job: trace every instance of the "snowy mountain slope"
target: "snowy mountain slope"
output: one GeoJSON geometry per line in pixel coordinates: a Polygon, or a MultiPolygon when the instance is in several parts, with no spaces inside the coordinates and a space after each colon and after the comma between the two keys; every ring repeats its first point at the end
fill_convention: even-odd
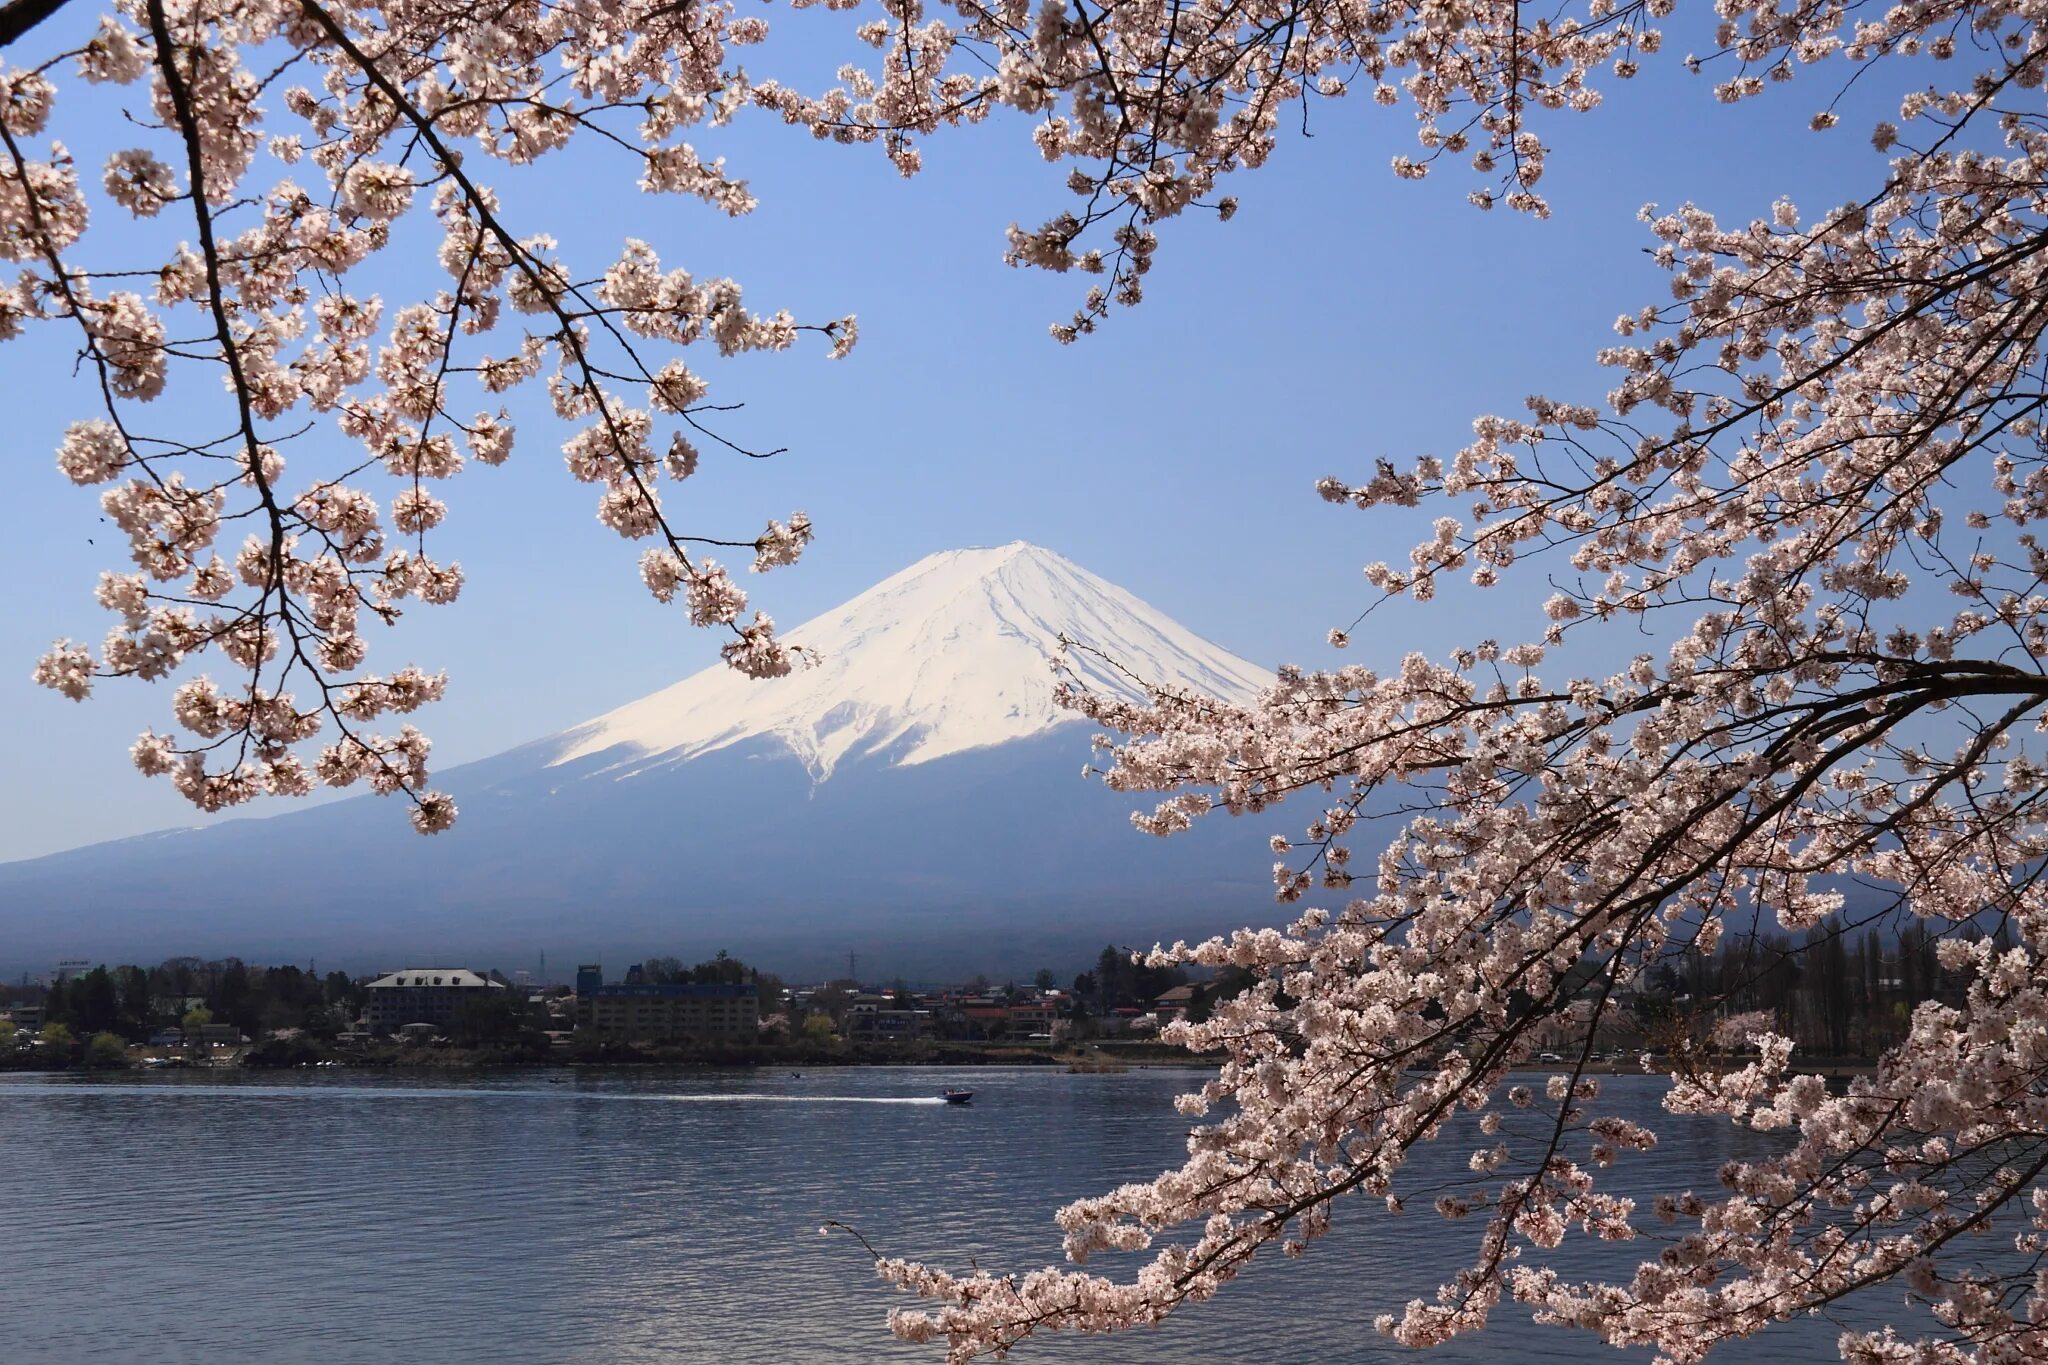
{"type": "MultiPolygon", "coordinates": [[[[659,763],[685,761],[745,740],[772,737],[796,756],[816,781],[826,780],[843,760],[883,755],[904,767],[1029,737],[1077,719],[1054,703],[1052,661],[1062,634],[1103,651],[1135,676],[1237,700],[1248,699],[1271,676],[1194,635],[1142,601],[1051,551],[1020,541],[1001,546],[934,553],[786,635],[819,655],[819,664],[764,683],[716,666],[565,733],[551,764],[564,764],[617,747],[623,751],[608,771],[626,777],[659,763]]],[[[1075,652],[1069,666],[1091,689],[1134,697],[1129,680],[1090,654],[1075,652]]]]}

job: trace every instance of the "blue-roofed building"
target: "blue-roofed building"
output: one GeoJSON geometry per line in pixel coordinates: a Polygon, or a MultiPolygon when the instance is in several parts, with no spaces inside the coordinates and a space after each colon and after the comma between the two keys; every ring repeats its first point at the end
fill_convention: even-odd
{"type": "Polygon", "coordinates": [[[751,1041],[759,1035],[758,990],[751,984],[694,983],[647,984],[636,967],[621,984],[602,985],[600,968],[590,965],[579,968],[576,1003],[577,1026],[608,1036],[626,1039],[688,1039],[751,1041]]]}

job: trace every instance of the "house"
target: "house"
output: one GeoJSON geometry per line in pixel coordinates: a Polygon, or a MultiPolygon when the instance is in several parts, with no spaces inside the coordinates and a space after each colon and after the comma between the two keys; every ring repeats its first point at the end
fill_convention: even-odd
{"type": "Polygon", "coordinates": [[[875,1042],[903,1042],[931,1036],[933,1029],[930,1015],[925,1011],[901,1009],[887,1009],[856,1005],[848,1014],[845,1021],[845,1036],[850,1041],[875,1042]]]}
{"type": "Polygon", "coordinates": [[[995,1000],[980,998],[967,998],[953,1006],[953,1013],[960,1022],[961,1036],[976,1038],[998,1037],[1007,1033],[1009,1028],[1009,1007],[995,1000]]]}
{"type": "Polygon", "coordinates": [[[1196,987],[1184,984],[1171,988],[1153,1000],[1153,1011],[1162,1023],[1182,1019],[1193,1005],[1196,993],[1196,987]]]}
{"type": "Polygon", "coordinates": [[[1038,1035],[1051,1036],[1059,1017],[1058,1005],[1054,1000],[1018,1000],[1008,1007],[1008,1031],[1010,1035],[1028,1038],[1038,1035]]]}
{"type": "Polygon", "coordinates": [[[367,983],[365,1016],[370,1030],[378,1034],[391,1034],[407,1024],[424,1023],[445,1030],[453,1024],[460,1009],[468,1002],[488,998],[509,988],[502,982],[466,969],[440,968],[413,968],[390,973],[367,983]]]}

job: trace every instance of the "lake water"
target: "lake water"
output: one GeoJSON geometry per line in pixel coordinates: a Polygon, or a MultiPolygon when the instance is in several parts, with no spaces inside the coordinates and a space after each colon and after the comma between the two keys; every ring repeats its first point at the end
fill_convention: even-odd
{"type": "MultiPolygon", "coordinates": [[[[1023,1271],[1060,1258],[1054,1207],[1174,1163],[1186,1130],[1171,1101],[1198,1073],[1155,1071],[1083,1076],[1050,1069],[841,1069],[790,1076],[701,1072],[329,1073],[0,1078],[0,1199],[7,1253],[0,1271],[0,1357],[22,1361],[940,1361],[942,1351],[897,1343],[883,1323],[899,1296],[875,1279],[857,1243],[816,1233],[824,1219],[845,1220],[886,1251],[1023,1271]],[[974,1087],[974,1105],[949,1107],[933,1098],[949,1082],[974,1087]]],[[[1432,1290],[1474,1246],[1479,1227],[1346,1200],[1332,1233],[1302,1259],[1263,1258],[1214,1302],[1182,1311],[1165,1327],[1112,1337],[1048,1338],[1015,1352],[1014,1361],[1241,1362],[1628,1360],[1581,1332],[1534,1326],[1520,1307],[1503,1305],[1488,1331],[1428,1354],[1403,1350],[1371,1331],[1372,1316],[1432,1290]]],[[[1663,1146],[1623,1162],[1643,1192],[1667,1180],[1708,1189],[1722,1160],[1763,1150],[1758,1135],[1657,1111],[1658,1079],[1608,1078],[1612,1109],[1655,1124],[1663,1146]]],[[[1791,1324],[1715,1359],[1777,1361],[1833,1358],[1838,1324],[1817,1318],[1791,1324]]],[[[1567,1274],[1624,1273],[1658,1243],[1599,1246],[1575,1237],[1556,1261],[1567,1274]]],[[[1418,1161],[1419,1173],[1461,1166],[1471,1144],[1443,1144],[1418,1161]]],[[[1127,1273],[1135,1258],[1111,1256],[1097,1268],[1127,1273]]]]}

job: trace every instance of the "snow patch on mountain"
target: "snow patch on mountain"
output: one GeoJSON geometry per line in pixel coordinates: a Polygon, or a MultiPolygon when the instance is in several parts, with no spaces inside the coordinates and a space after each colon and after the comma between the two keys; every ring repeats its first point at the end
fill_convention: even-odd
{"type": "MultiPolygon", "coordinates": [[[[820,663],[778,679],[751,680],[719,664],[562,734],[550,767],[615,749],[625,755],[602,770],[618,778],[761,738],[780,743],[821,783],[843,762],[879,756],[905,766],[1022,739],[1080,719],[1055,703],[1053,661],[1062,635],[1100,650],[1134,677],[1236,701],[1249,700],[1272,675],[1196,636],[1144,602],[1050,550],[1020,542],[934,553],[785,636],[816,652],[820,663]]],[[[1129,676],[1078,650],[1069,656],[1069,667],[1090,689],[1134,699],[1142,695],[1129,676]]]]}

